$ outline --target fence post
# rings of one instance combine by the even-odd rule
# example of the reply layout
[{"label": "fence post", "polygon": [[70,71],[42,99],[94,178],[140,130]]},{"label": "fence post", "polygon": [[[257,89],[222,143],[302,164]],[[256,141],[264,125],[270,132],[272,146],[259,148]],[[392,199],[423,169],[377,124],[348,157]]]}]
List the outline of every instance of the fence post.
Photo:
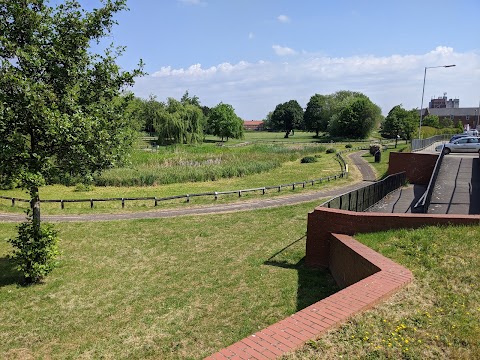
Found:
[{"label": "fence post", "polygon": [[90,199],[90,207],[93,208],[94,204],[93,199]]},{"label": "fence post", "polygon": [[240,189],[238,192],[238,196],[241,197],[241,195],[242,191]]},{"label": "fence post", "polygon": [[60,201],[61,207],[62,211],[64,208],[64,201],[62,200]]},{"label": "fence post", "polygon": [[154,206],[156,207],[158,204],[157,197],[154,197]]},{"label": "fence post", "polygon": [[262,191],[262,195],[265,195],[265,188],[263,188]]},{"label": "fence post", "polygon": [[14,207],[15,205],[15,198],[13,198],[11,199],[12,205],[10,206]]},{"label": "fence post", "polygon": [[218,198],[218,192],[215,191],[214,196],[215,196],[215,200],[219,199]]},{"label": "fence post", "polygon": [[122,203],[122,210],[125,206],[125,202],[124,198],[121,199]]},{"label": "fence post", "polygon": [[186,201],[188,204],[190,201],[190,196],[188,193],[186,196],[187,200]]},{"label": "fence post", "polygon": [[293,183],[292,186],[292,190],[295,190],[295,183]]}]

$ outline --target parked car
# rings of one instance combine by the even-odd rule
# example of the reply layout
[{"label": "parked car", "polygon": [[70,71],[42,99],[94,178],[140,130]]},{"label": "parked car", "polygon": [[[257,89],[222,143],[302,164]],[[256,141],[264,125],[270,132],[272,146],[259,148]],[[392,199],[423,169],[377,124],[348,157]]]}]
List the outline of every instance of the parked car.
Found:
[{"label": "parked car", "polygon": [[462,153],[467,152],[476,152],[480,154],[480,138],[473,136],[468,137],[462,137],[457,139],[452,142],[446,143],[444,145],[440,145],[435,148],[436,151],[441,151],[443,147],[444,154],[448,154],[452,152],[458,152]]},{"label": "parked car", "polygon": [[463,137],[473,136],[465,133],[461,133],[463,134],[457,134],[452,136],[452,138],[448,141],[451,143],[452,143],[456,140]]}]

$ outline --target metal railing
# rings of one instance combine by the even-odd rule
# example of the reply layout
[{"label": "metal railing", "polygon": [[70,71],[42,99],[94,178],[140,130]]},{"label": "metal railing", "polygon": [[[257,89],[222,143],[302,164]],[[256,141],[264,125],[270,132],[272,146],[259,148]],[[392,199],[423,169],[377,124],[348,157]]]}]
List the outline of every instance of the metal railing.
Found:
[{"label": "metal railing", "polygon": [[436,180],[445,154],[444,149],[445,145],[443,145],[439,155],[436,161],[435,166],[430,179],[426,190],[422,196],[415,205],[414,207],[420,210],[424,213],[428,213],[428,208],[430,205],[431,199],[435,185]]},{"label": "metal railing", "polygon": [[449,140],[453,135],[451,134],[444,134],[442,135],[437,135],[429,138],[423,139],[412,139],[412,152],[418,151],[422,150],[436,142],[445,141]]},{"label": "metal railing", "polygon": [[385,196],[403,186],[406,182],[406,172],[400,172],[402,173],[393,174],[377,182],[359,189],[338,196],[320,205],[320,206],[330,208],[353,211],[358,212],[362,212],[367,210],[385,197]]}]

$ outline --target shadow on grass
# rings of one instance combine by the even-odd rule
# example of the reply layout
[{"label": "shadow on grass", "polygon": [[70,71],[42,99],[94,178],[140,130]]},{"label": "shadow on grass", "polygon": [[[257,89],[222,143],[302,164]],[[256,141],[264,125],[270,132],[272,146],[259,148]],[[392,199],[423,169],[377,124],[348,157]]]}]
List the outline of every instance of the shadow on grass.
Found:
[{"label": "shadow on grass", "polygon": [[298,273],[297,300],[297,312],[331,295],[340,290],[338,286],[335,282],[329,271],[323,269],[309,268],[305,265],[304,258],[296,263],[289,262],[288,260],[278,259],[287,249],[306,237],[304,236],[281,250],[264,262],[265,265],[278,267],[288,269],[295,269]]},{"label": "shadow on grass", "polygon": [[15,269],[15,264],[13,260],[5,257],[0,257],[0,287],[15,284],[22,285],[22,276],[20,272]]}]

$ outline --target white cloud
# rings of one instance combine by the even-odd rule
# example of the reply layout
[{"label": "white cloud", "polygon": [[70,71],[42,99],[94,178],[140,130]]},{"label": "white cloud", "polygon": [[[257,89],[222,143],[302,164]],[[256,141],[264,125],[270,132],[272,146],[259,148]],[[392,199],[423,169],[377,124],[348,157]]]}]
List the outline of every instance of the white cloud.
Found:
[{"label": "white cloud", "polygon": [[296,51],[292,49],[287,47],[283,47],[278,45],[273,45],[272,47],[275,53],[280,56],[283,56],[294,55],[298,53]]},{"label": "white cloud", "polygon": [[371,100],[380,106],[385,115],[395,105],[401,104],[408,109],[420,107],[424,71],[424,67],[456,64],[456,67],[429,69],[426,78],[424,105],[433,97],[441,96],[446,91],[449,98],[459,98],[461,107],[478,107],[480,83],[480,53],[476,52],[459,53],[447,46],[439,46],[426,54],[401,55],[397,54],[383,57],[370,56],[334,57],[311,54],[299,54],[289,57],[288,63],[260,61],[255,63],[239,62],[235,64],[225,63],[203,68],[201,64],[194,64],[187,68],[173,68],[167,65],[151,75],[138,79],[133,89],[136,95],[145,98],[154,93],[160,101],[169,97],[180,98],[187,89],[190,94],[198,96],[203,105],[214,106],[221,102],[231,104],[239,116],[245,119],[262,119],[280,103],[295,99],[304,107],[314,93],[330,94],[340,90],[360,91],[369,96]]},{"label": "white cloud", "polygon": [[291,22],[290,18],[286,15],[279,15],[277,18],[278,21],[282,23],[289,23]]}]

